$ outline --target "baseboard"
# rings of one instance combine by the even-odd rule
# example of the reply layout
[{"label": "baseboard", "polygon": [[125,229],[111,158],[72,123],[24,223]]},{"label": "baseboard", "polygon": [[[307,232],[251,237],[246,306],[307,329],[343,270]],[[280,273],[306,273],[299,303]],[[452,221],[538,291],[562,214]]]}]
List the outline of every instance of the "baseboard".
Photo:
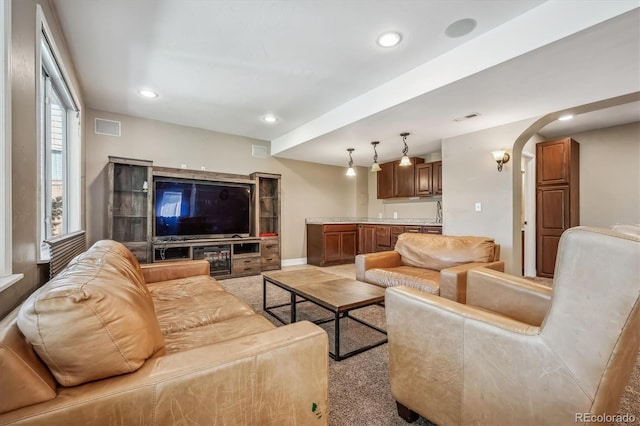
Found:
[{"label": "baseboard", "polygon": [[283,258],[282,263],[281,263],[283,267],[290,266],[302,265],[307,264],[307,259],[306,257],[304,258],[284,259]]}]

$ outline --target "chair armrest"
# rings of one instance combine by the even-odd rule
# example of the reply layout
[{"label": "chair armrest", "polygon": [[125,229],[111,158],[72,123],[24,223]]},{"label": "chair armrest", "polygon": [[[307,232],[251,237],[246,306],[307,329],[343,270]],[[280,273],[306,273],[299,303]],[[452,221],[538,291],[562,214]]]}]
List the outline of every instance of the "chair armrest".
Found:
[{"label": "chair armrest", "polygon": [[367,270],[375,268],[386,268],[400,266],[403,264],[399,253],[395,251],[384,251],[381,252],[357,255],[355,259],[356,279],[360,281],[364,281],[364,275]]},{"label": "chair armrest", "polygon": [[470,269],[481,267],[485,267],[500,271],[504,271],[504,261],[495,261],[490,263],[482,262],[474,262],[443,269],[440,272],[440,296],[461,303],[466,303],[467,295],[467,274]]},{"label": "chair armrest", "polygon": [[552,289],[523,278],[510,275],[482,267],[469,271],[467,281],[467,304],[486,309],[529,324],[539,326],[544,319],[550,306]]},{"label": "chair armrest", "polygon": [[54,399],[0,415],[0,424],[25,421],[37,424],[217,424],[271,424],[328,425],[328,339],[325,331],[310,322],[303,321],[219,343],[203,346],[149,359],[135,372],[59,390],[60,395]]},{"label": "chair armrest", "polygon": [[145,264],[141,265],[143,276],[146,284],[157,282],[183,278],[200,275],[210,275],[210,265],[208,261],[204,260],[198,260],[188,261],[182,261],[164,262]]}]

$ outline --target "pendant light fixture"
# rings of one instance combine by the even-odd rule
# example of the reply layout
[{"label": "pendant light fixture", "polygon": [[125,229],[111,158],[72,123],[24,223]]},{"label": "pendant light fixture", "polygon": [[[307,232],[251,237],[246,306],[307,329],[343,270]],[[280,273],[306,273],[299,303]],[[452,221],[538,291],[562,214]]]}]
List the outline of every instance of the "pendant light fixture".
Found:
[{"label": "pendant light fixture", "polygon": [[346,172],[346,175],[349,176],[355,176],[356,174],[354,169],[353,166],[352,152],[354,151],[354,148],[348,148],[347,150],[349,154],[349,166]]},{"label": "pendant light fixture", "polygon": [[371,172],[377,172],[381,171],[380,165],[379,165],[377,160],[378,158],[376,147],[380,142],[378,141],[374,141],[370,143],[373,145],[374,151],[374,161],[371,168]]},{"label": "pendant light fixture", "polygon": [[412,164],[407,154],[408,154],[408,146],[406,142],[406,137],[410,135],[410,133],[406,132],[400,134],[400,135],[403,139],[404,147],[402,152],[403,156],[400,161],[399,166],[408,166]]}]

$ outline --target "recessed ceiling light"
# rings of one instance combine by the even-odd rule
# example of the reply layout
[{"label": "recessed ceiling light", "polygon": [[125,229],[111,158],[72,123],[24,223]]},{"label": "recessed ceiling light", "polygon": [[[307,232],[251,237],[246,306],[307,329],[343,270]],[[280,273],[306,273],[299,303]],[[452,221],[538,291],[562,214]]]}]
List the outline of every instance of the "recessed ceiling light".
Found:
[{"label": "recessed ceiling light", "polygon": [[572,119],[574,116],[570,114],[566,115],[565,115],[558,118],[558,120],[562,121],[566,121]]},{"label": "recessed ceiling light", "polygon": [[456,38],[464,36],[470,33],[476,28],[477,22],[473,19],[469,18],[465,18],[452,23],[446,28],[445,33],[448,37],[452,38]]},{"label": "recessed ceiling light", "polygon": [[382,47],[391,47],[395,46],[401,42],[402,38],[401,33],[391,31],[392,32],[386,32],[380,35],[377,39],[377,44]]},{"label": "recessed ceiling light", "polygon": [[141,96],[149,98],[154,98],[158,97],[158,94],[155,92],[151,90],[147,89],[139,89],[138,92]]},{"label": "recessed ceiling light", "polygon": [[278,121],[278,118],[275,116],[271,114],[268,114],[262,117],[263,121],[267,122],[268,123],[274,123]]}]

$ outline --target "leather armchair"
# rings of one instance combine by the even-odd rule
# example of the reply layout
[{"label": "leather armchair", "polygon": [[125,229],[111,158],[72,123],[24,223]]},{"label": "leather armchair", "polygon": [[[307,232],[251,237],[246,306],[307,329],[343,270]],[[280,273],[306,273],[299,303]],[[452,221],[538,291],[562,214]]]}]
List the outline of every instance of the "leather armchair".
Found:
[{"label": "leather armchair", "polygon": [[553,289],[484,268],[468,271],[467,305],[402,286],[387,289],[385,299],[389,345],[389,364],[392,395],[397,401],[399,414],[408,421],[416,420],[418,414],[438,424],[570,425],[586,423],[594,415],[615,414],[618,402],[633,368],[640,345],[640,267],[640,237],[603,229],[577,227],[564,232],[559,245]]}]

